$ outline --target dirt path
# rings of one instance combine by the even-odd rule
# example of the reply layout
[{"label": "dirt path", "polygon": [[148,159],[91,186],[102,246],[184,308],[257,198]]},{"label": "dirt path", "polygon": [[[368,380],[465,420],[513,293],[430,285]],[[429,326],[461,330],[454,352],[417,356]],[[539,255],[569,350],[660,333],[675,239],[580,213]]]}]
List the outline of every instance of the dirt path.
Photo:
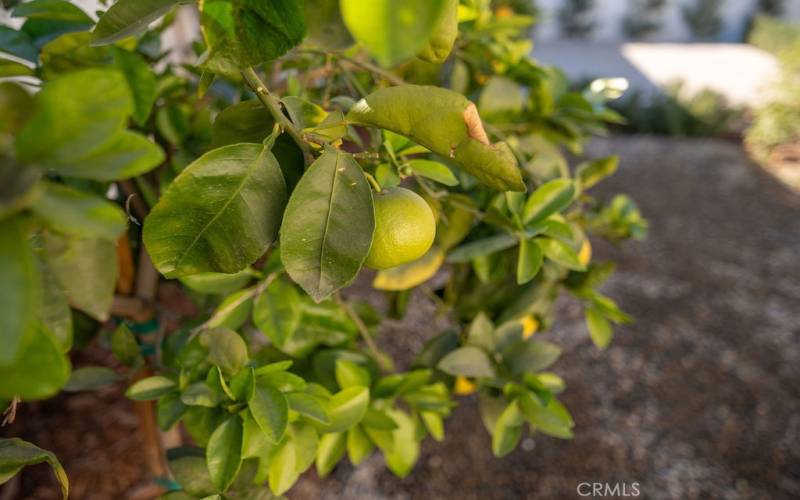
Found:
[{"label": "dirt path", "polygon": [[[590,155],[623,154],[621,173],[601,187],[601,193],[629,192],[652,223],[649,240],[618,249],[595,244],[598,257],[618,259],[620,271],[604,289],[638,320],[622,330],[606,353],[600,353],[589,343],[578,307],[568,299],[560,303],[561,318],[554,331],[543,334],[564,346],[565,354],[555,368],[569,384],[563,399],[576,418],[576,438],[566,442],[536,435],[526,440],[523,448],[502,459],[494,459],[473,400],[465,400],[448,423],[445,443],[426,442],[420,462],[409,477],[401,481],[387,472],[377,454],[357,471],[343,463],[325,482],[308,473],[291,493],[289,499],[461,499],[578,498],[576,487],[583,482],[637,483],[644,499],[682,498],[777,499],[800,498],[800,243],[800,197],[751,165],[735,143],[624,137],[595,142]],[[26,437],[58,453],[83,498],[119,498],[137,484],[135,469],[142,469],[134,442],[123,440],[132,427],[130,404],[119,400],[119,393],[99,395],[89,405],[85,395],[67,396],[25,410]],[[383,334],[384,343],[405,358],[423,342],[416,332],[433,335],[428,305],[418,300],[420,311],[402,324],[391,325]],[[46,467],[23,477],[23,497],[56,498]],[[100,489],[102,478],[123,480],[116,495]],[[104,446],[107,452],[103,459],[87,455]],[[120,443],[103,445],[111,435]],[[109,430],[109,418],[119,423]]]}]

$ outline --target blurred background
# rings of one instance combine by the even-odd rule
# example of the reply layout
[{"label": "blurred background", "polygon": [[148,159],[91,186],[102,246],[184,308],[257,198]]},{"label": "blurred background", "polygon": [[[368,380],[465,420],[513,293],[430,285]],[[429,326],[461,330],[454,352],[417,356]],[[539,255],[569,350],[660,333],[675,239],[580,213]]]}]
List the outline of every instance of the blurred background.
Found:
[{"label": "blurred background", "polygon": [[[627,119],[611,136],[594,138],[587,151],[589,157],[620,154],[620,171],[599,190],[630,193],[651,223],[647,241],[617,248],[597,242],[596,255],[618,261],[618,271],[603,290],[635,317],[635,324],[624,326],[606,352],[599,352],[586,337],[580,306],[565,298],[553,334],[566,353],[555,367],[569,387],[563,399],[576,420],[576,437],[571,441],[529,436],[513,454],[495,460],[473,398],[465,398],[448,424],[445,442],[426,441],[418,468],[405,480],[390,475],[377,454],[357,470],[344,463],[324,482],[310,471],[288,495],[291,499],[580,498],[580,483],[637,484],[643,498],[800,499],[800,194],[800,0],[510,0],[496,4],[536,14],[531,57],[563,69],[577,88],[588,83],[621,95],[613,107]],[[77,498],[149,498],[141,484],[144,474],[132,406],[115,388],[24,405],[9,431],[54,451],[65,464]],[[402,366],[425,339],[439,330],[428,323],[434,307],[422,295],[413,297],[416,312],[401,322],[389,322],[380,339]],[[0,498],[58,498],[58,488],[43,465],[26,472],[16,490],[0,489]],[[169,34],[175,46],[184,46],[194,37],[191,7],[183,10],[188,22]],[[98,3],[86,0],[73,2],[92,12]],[[0,21],[13,23],[0,8]],[[90,363],[95,352],[80,353]]]}]

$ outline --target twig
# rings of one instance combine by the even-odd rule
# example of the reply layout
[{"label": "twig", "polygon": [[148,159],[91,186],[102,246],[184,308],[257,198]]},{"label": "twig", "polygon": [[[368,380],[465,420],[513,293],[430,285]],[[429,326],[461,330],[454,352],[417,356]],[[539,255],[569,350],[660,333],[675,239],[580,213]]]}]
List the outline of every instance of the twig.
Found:
[{"label": "twig", "polygon": [[15,420],[17,407],[21,400],[18,396],[14,396],[11,401],[9,405],[3,413],[4,417],[2,423],[0,426],[1,427],[5,426],[11,423]]},{"label": "twig", "polygon": [[327,56],[331,56],[339,60],[344,61],[354,66],[358,67],[395,85],[403,85],[407,83],[400,77],[373,64],[369,62],[356,59],[338,52],[332,52],[316,49],[302,49],[301,52],[319,54]]},{"label": "twig", "polygon": [[282,112],[279,104],[272,95],[253,68],[248,68],[242,71],[242,75],[245,81],[277,123],[291,136],[301,150],[307,165],[314,160],[308,145],[297,128]]},{"label": "twig", "polygon": [[186,344],[190,343],[198,334],[207,329],[219,318],[229,313],[234,310],[246,301],[258,296],[262,294],[266,289],[277,277],[279,273],[271,273],[261,282],[257,285],[251,288],[248,292],[229,304],[215,312],[210,318],[200,325],[194,328],[187,339]]},{"label": "twig", "polygon": [[155,309],[152,303],[139,297],[132,297],[130,296],[116,295],[112,303],[111,312],[114,315],[121,316],[132,320],[138,323],[143,323],[151,319],[155,313]]},{"label": "twig", "polygon": [[385,371],[390,371],[393,369],[391,359],[379,349],[367,327],[363,321],[347,302],[342,299],[341,295],[338,292],[333,295],[335,301],[355,324],[360,334],[374,358],[381,364],[381,368]]}]

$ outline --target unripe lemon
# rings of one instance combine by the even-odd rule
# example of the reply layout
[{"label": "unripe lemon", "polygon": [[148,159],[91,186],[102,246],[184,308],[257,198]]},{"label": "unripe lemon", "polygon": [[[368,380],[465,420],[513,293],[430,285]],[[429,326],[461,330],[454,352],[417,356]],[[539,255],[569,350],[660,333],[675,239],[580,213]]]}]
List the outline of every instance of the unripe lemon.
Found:
[{"label": "unripe lemon", "polygon": [[420,258],[429,250],[435,238],[436,224],[432,210],[422,197],[410,190],[394,186],[374,195],[375,219],[375,230],[371,248],[365,262],[367,266],[380,270],[397,266]]}]

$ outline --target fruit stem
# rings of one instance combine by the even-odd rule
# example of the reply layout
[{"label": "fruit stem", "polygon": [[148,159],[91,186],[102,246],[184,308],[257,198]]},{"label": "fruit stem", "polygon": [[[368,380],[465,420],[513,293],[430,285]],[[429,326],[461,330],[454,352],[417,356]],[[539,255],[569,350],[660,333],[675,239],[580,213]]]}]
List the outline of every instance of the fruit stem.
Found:
[{"label": "fruit stem", "polygon": [[377,181],[374,176],[367,172],[363,172],[366,178],[376,192],[380,193],[383,189]]}]

